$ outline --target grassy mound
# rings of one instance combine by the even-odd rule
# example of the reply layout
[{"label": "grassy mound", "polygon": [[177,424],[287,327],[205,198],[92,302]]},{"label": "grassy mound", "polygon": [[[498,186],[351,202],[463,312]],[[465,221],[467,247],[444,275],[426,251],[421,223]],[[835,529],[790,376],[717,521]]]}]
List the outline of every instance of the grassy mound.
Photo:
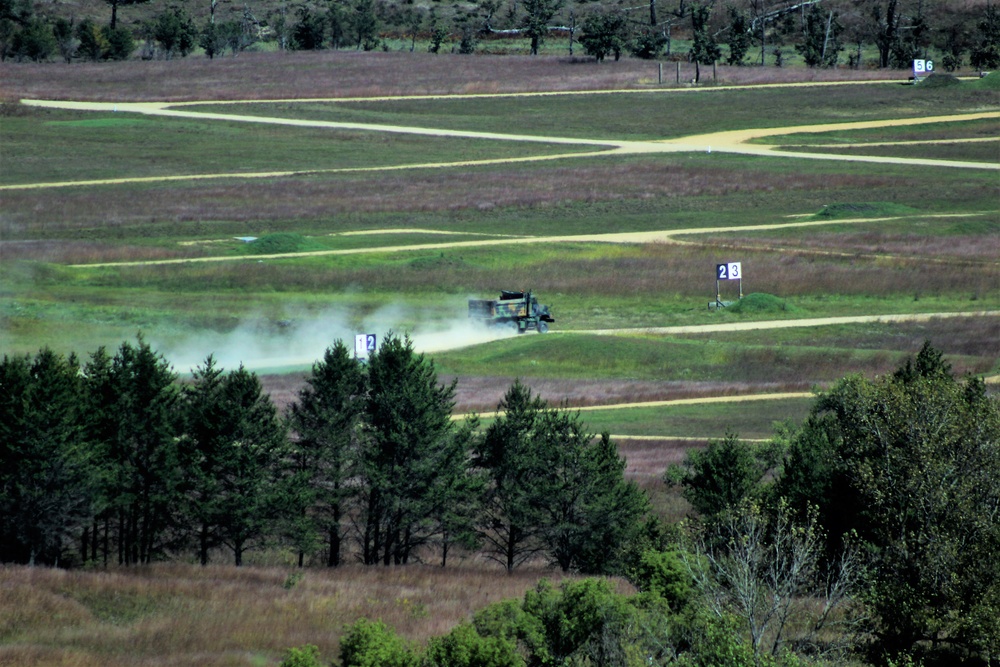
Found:
[{"label": "grassy mound", "polygon": [[974,88],[992,90],[1000,90],[1000,72],[991,72],[991,73],[967,85]]},{"label": "grassy mound", "polygon": [[827,206],[813,216],[814,219],[833,219],[863,217],[881,217],[914,214],[917,210],[903,205],[885,202],[870,202],[868,203],[840,203]]},{"label": "grassy mound", "polygon": [[922,88],[936,88],[949,87],[961,85],[961,81],[956,77],[950,74],[934,73],[919,83]]},{"label": "grassy mound", "polygon": [[323,247],[298,233],[274,233],[259,238],[247,244],[247,253],[256,255],[267,254],[278,254],[309,251],[322,249]]},{"label": "grassy mound", "polygon": [[747,295],[726,309],[727,312],[742,314],[775,313],[794,312],[794,309],[784,300],[770,294],[764,293],[752,293]]}]

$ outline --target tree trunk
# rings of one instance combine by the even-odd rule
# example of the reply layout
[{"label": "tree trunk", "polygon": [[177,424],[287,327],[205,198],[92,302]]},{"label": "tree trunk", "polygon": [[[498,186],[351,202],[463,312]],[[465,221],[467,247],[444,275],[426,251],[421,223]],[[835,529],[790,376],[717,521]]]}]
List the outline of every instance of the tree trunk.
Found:
[{"label": "tree trunk", "polygon": [[200,563],[202,566],[206,566],[208,561],[208,528],[207,524],[202,522],[199,538],[199,549]]}]

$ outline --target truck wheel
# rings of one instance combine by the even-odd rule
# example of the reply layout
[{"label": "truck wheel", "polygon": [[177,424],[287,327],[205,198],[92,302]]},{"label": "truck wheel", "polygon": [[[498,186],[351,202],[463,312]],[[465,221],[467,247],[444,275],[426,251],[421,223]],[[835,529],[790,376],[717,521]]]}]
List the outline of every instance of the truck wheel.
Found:
[{"label": "truck wheel", "polygon": [[548,325],[545,321],[540,321],[537,326],[537,328],[538,332],[543,334],[548,332]]}]

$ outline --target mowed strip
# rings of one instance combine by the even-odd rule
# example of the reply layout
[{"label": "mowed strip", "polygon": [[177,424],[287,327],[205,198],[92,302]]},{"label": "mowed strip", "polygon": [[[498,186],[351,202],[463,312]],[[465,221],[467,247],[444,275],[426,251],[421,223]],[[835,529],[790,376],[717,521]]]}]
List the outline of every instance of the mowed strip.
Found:
[{"label": "mowed strip", "polygon": [[507,245],[570,243],[601,243],[624,244],[665,243],[686,243],[674,237],[735,232],[740,233],[836,225],[873,223],[913,219],[978,217],[986,213],[974,212],[969,213],[834,219],[785,222],[759,225],[709,227],[639,232],[624,232],[599,234],[488,238],[470,240],[406,245],[381,246],[253,255],[228,255],[152,260],[79,264],[69,265],[74,268],[97,268],[166,265],[215,262],[276,260],[297,258],[382,253],[413,252]]}]

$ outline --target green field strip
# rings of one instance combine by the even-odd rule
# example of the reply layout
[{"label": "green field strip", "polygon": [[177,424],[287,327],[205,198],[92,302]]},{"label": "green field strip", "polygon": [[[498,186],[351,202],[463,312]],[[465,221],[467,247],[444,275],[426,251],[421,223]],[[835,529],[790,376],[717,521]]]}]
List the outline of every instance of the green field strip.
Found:
[{"label": "green field strip", "polygon": [[[815,394],[802,392],[795,393],[729,396],[651,402],[626,406],[612,405],[567,408],[571,412],[578,412],[587,433],[599,434],[606,431],[621,439],[705,441],[724,438],[729,431],[749,439],[761,440],[773,437],[774,423],[789,420],[796,422],[804,420],[815,401]],[[480,416],[480,428],[486,429],[499,413],[484,413]],[[455,415],[454,420],[464,420],[468,415]]]}]

